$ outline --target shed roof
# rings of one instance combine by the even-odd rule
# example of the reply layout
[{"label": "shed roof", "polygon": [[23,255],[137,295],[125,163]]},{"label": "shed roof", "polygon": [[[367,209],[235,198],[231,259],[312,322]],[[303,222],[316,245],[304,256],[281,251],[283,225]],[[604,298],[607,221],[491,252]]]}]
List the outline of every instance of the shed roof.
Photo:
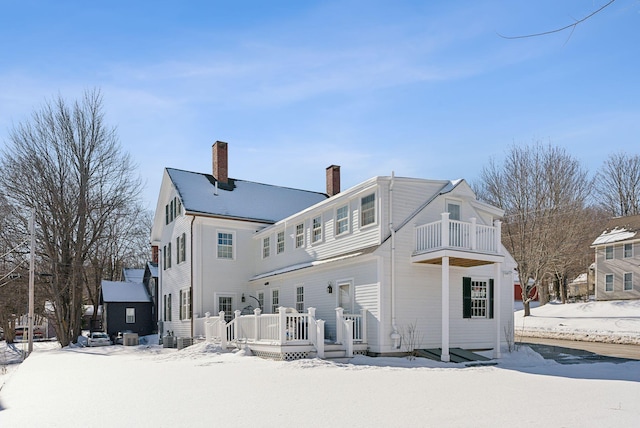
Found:
[{"label": "shed roof", "polygon": [[180,197],[185,211],[192,214],[200,214],[273,223],[328,198],[327,194],[234,179],[230,179],[228,184],[219,184],[212,175],[168,168],[166,170]]},{"label": "shed roof", "polygon": [[143,283],[109,281],[103,280],[101,284],[102,286],[102,300],[105,302],[150,302],[151,300]]}]

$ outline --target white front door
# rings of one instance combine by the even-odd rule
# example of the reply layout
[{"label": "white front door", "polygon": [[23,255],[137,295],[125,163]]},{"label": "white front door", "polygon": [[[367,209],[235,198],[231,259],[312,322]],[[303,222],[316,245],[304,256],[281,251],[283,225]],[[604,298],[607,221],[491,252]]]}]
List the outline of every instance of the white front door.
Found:
[{"label": "white front door", "polygon": [[343,283],[338,283],[338,306],[343,308],[345,313],[353,313],[353,304],[351,292],[352,287],[350,282]]},{"label": "white front door", "polygon": [[233,296],[218,296],[218,311],[224,311],[225,322],[229,322],[234,319],[233,304]]}]

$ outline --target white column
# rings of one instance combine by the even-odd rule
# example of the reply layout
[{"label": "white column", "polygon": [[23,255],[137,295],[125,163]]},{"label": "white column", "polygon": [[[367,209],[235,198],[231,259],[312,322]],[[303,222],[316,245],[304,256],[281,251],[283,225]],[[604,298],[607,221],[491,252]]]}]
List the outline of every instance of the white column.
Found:
[{"label": "white column", "polygon": [[441,240],[442,238],[441,246],[445,248],[449,247],[450,245],[449,232],[449,214],[448,212],[444,212],[442,213],[441,214]]},{"label": "white column", "polygon": [[344,326],[343,317],[344,309],[341,307],[339,307],[335,309],[336,313],[336,343],[338,343],[342,344],[343,342],[343,334]]},{"label": "white column", "polygon": [[261,309],[259,308],[255,308],[254,311],[254,325],[255,335],[254,340],[256,341],[260,340],[260,330],[259,332],[260,326],[260,322],[259,318],[261,314]]},{"label": "white column", "polygon": [[281,345],[285,344],[287,340],[287,336],[286,315],[286,308],[281,306],[278,308],[279,316],[279,339],[280,345]]},{"label": "white column", "polygon": [[315,317],[316,313],[316,308],[310,307],[308,310],[308,318],[307,327],[308,339],[314,346],[317,342],[317,329],[316,327],[317,321]]},{"label": "white column", "polygon": [[501,295],[502,263],[494,263],[494,294],[493,298],[494,302],[494,318],[496,325],[496,345],[494,351],[494,358],[500,358],[501,356]]},{"label": "white column", "polygon": [[353,334],[354,322],[351,318],[345,321],[345,327],[346,337],[344,341],[344,344],[346,348],[346,357],[349,358],[353,357]]},{"label": "white column", "polygon": [[475,217],[471,217],[473,218],[470,218],[471,223],[470,232],[470,244],[471,250],[476,250],[477,246],[477,220]]},{"label": "white column", "polygon": [[449,345],[449,257],[445,255],[442,259],[442,345],[441,360],[445,362],[450,362]]},{"label": "white column", "polygon": [[218,332],[219,338],[220,336],[221,345],[220,345],[223,350],[227,348],[227,335],[225,318],[225,314],[224,310],[219,312]]},{"label": "white column", "polygon": [[325,320],[317,320],[315,328],[316,328],[316,333],[317,341],[316,346],[317,354],[318,358],[323,359],[325,355],[324,352],[324,334]]},{"label": "white column", "polygon": [[501,222],[500,220],[496,220],[494,221],[495,231],[495,245],[496,247],[495,251],[498,255],[502,253],[501,248]]}]

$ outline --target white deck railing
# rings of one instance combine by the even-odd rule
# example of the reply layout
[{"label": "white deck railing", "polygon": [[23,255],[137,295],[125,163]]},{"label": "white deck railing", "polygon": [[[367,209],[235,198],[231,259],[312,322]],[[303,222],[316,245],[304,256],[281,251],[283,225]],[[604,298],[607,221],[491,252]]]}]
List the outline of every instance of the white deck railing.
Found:
[{"label": "white deck railing", "polygon": [[449,219],[449,213],[442,213],[441,220],[415,227],[415,254],[441,249],[450,248],[468,250],[487,253],[497,253],[500,245],[500,222],[496,222],[496,226],[477,225],[475,218],[471,218],[469,222],[458,221]]},{"label": "white deck railing", "polygon": [[[297,313],[287,312],[287,308],[281,307],[278,314],[262,314],[259,308],[254,309],[254,315],[241,315],[239,311],[235,311],[235,318],[229,322],[225,322],[225,314],[222,310],[217,317],[206,317],[204,321],[205,336],[207,341],[220,343],[222,347],[226,347],[229,342],[237,344],[242,343],[260,342],[283,346],[298,344],[312,344],[316,349],[318,357],[324,358],[324,329],[325,321],[315,318],[315,308],[308,308],[308,313]],[[344,314],[343,308],[336,308],[337,342],[346,346],[348,356],[353,356],[353,343],[367,343],[366,326],[366,309],[359,314]]]}]

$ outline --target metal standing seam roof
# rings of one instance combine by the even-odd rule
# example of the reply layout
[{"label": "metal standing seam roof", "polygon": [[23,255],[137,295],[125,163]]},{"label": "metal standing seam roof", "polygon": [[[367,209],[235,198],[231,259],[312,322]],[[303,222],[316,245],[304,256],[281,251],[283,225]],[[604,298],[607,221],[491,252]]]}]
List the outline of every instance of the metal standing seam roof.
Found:
[{"label": "metal standing seam roof", "polygon": [[103,301],[108,303],[111,302],[150,302],[151,300],[143,283],[109,281],[103,280],[101,284],[102,290]]}]

